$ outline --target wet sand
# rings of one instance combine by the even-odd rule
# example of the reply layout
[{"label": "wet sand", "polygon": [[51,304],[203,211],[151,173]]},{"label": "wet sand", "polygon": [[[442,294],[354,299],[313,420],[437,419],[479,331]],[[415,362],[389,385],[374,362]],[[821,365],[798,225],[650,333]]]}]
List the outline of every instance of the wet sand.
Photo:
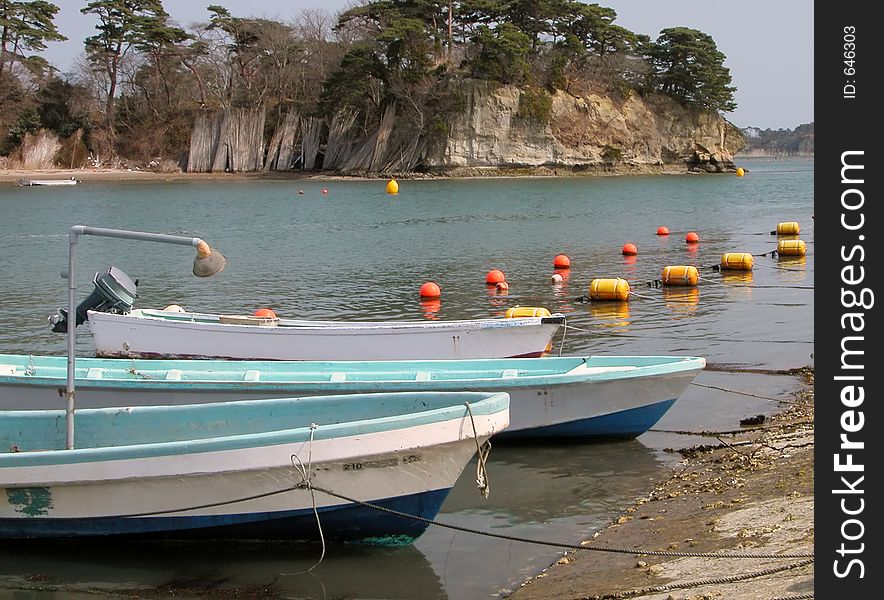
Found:
[{"label": "wet sand", "polygon": [[[667,480],[618,516],[609,526],[582,544],[585,548],[622,548],[623,553],[582,550],[571,551],[508,597],[514,600],[639,598],[647,600],[691,600],[721,598],[813,597],[813,563],[801,558],[782,559],[673,557],[649,555],[641,551],[691,553],[730,552],[769,554],[812,554],[814,537],[813,520],[813,372],[805,370],[805,385],[786,409],[744,431],[713,436],[708,444],[679,450],[684,459]],[[755,576],[774,569],[780,572]]]}]

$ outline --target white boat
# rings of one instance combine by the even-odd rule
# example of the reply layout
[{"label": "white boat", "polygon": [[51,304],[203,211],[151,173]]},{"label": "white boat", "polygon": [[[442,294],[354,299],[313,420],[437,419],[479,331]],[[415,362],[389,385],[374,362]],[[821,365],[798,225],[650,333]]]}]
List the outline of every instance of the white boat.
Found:
[{"label": "white boat", "polygon": [[213,358],[259,360],[369,360],[517,358],[538,357],[551,351],[553,337],[565,321],[565,316],[540,309],[547,316],[438,321],[318,321],[259,317],[247,315],[225,315],[159,310],[135,309],[123,314],[90,310],[86,313],[98,357],[177,358]]},{"label": "white boat", "polygon": [[[221,402],[287,396],[409,391],[501,391],[509,393],[511,408],[510,427],[500,435],[508,437],[594,440],[634,438],[653,426],[672,405],[705,366],[704,358],[677,356],[580,356],[524,359],[424,360],[400,361],[246,361],[77,358],[74,376],[77,404],[81,407],[94,407]],[[65,404],[66,356],[0,355],[0,409],[59,409]]]},{"label": "white boat", "polygon": [[19,186],[66,186],[75,185],[79,182],[75,178],[71,177],[70,179],[23,179],[19,180]]},{"label": "white boat", "polygon": [[[77,428],[74,449],[66,449],[65,410],[0,412],[0,540],[135,537],[178,539],[195,537],[261,539],[336,539],[349,541],[412,540],[424,530],[428,523],[386,513],[353,501],[368,502],[431,520],[468,462],[487,439],[507,426],[509,401],[506,393],[403,393],[255,400],[240,402],[76,410]],[[126,392],[117,395],[119,405],[129,402]]]}]

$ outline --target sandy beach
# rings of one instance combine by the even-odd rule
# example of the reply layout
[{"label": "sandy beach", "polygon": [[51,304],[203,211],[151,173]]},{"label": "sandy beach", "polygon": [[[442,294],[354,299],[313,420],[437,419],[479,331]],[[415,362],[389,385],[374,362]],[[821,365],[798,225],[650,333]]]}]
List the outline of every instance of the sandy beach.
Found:
[{"label": "sandy beach", "polygon": [[[718,598],[795,599],[813,597],[813,563],[807,558],[700,558],[690,554],[720,553],[812,555],[814,538],[813,371],[804,369],[805,384],[786,409],[765,420],[763,424],[734,433],[726,432],[710,437],[710,444],[678,449],[684,458],[668,479],[615,518],[609,526],[581,545],[587,548],[614,548],[625,552],[577,550],[566,552],[559,560],[508,597],[515,600],[640,598],[646,600],[704,600]],[[658,556],[647,552],[683,553],[687,556]]]}]

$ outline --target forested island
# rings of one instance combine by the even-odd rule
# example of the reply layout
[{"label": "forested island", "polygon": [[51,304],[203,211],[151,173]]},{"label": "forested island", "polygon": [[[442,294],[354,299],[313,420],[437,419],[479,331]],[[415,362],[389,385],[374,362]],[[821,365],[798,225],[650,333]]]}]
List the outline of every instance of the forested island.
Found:
[{"label": "forested island", "polygon": [[814,123],[800,125],[794,129],[761,129],[757,127],[749,127],[742,129],[746,140],[746,146],[740,151],[740,155],[745,156],[773,157],[814,156]]},{"label": "forested island", "polygon": [[303,10],[289,22],[235,15],[221,5],[209,5],[205,21],[184,27],[172,21],[160,0],[90,0],[81,10],[97,22],[71,72],[62,74],[39,54],[48,44],[65,39],[54,22],[59,8],[46,0],[0,0],[0,167],[24,169],[103,167],[197,172],[316,171],[345,174],[430,172],[453,173],[487,169],[543,168],[602,172],[673,168],[715,172],[734,170],[732,158],[745,144],[743,133],[719,115],[736,109],[730,73],[712,37],[698,30],[679,26],[663,29],[655,40],[618,26],[614,9],[572,0],[380,0],[364,2],[335,15],[320,10]]}]

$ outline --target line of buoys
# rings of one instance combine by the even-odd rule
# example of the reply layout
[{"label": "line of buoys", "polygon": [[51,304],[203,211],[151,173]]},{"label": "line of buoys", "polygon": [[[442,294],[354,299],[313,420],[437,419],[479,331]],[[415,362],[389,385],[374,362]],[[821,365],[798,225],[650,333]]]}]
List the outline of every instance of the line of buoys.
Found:
[{"label": "line of buoys", "polygon": [[743,252],[744,253],[724,253],[721,258],[720,267],[723,270],[732,270],[747,271],[752,270],[754,263],[754,258],[752,254]]},{"label": "line of buoys", "polygon": [[677,266],[668,266],[664,267],[661,273],[661,281],[664,286],[696,286],[699,279],[699,273],[697,268],[693,266],[675,265]]},{"label": "line of buoys", "polygon": [[798,222],[793,221],[789,222],[784,222],[778,223],[776,230],[771,231],[771,235],[798,235],[800,232],[800,226]]},{"label": "line of buoys", "polygon": [[656,233],[659,236],[667,236],[670,234],[670,230],[667,227],[663,226],[659,226]]},{"label": "line of buoys", "polygon": [[588,295],[591,300],[598,301],[628,301],[630,290],[629,284],[625,279],[619,278],[598,278],[591,281]]},{"label": "line of buoys", "polygon": [[625,243],[622,248],[622,254],[626,256],[634,256],[638,254],[638,250],[636,245],[632,243]]},{"label": "line of buoys", "polygon": [[782,240],[778,241],[777,249],[777,253],[782,256],[804,256],[806,253],[806,244],[803,240],[797,239],[799,240]]},{"label": "line of buoys", "polygon": [[434,282],[430,281],[423,284],[420,289],[420,298],[439,298],[441,295],[441,291],[439,286]]},{"label": "line of buoys", "polygon": [[491,269],[486,275],[486,283],[490,285],[496,285],[499,283],[506,281],[505,274],[501,270],[497,269]]}]

